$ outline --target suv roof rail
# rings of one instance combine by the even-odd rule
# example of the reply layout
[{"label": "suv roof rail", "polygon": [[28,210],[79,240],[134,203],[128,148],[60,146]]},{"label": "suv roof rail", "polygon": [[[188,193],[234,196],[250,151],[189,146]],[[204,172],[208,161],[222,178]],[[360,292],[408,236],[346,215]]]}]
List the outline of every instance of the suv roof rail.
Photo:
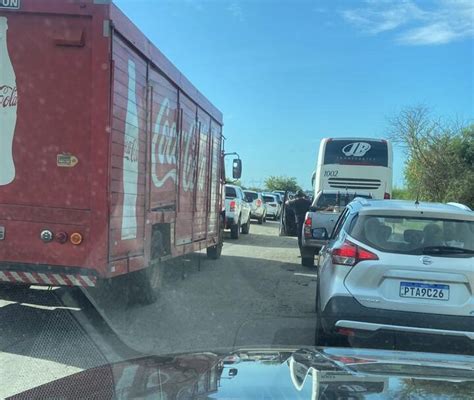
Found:
[{"label": "suv roof rail", "polygon": [[365,206],[369,206],[370,204],[367,198],[361,197],[356,197],[352,200],[354,201],[358,201],[357,202],[361,203],[361,205]]},{"label": "suv roof rail", "polygon": [[464,204],[459,203],[455,202],[448,202],[447,205],[453,206],[461,209],[467,211],[472,211],[471,208]]}]

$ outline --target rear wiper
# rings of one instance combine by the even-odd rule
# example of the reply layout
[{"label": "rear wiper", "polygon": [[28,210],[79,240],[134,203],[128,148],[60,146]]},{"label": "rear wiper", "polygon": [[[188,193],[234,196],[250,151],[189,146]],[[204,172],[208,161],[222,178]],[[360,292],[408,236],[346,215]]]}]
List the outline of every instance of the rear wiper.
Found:
[{"label": "rear wiper", "polygon": [[474,254],[474,250],[471,250],[457,247],[447,246],[428,246],[423,248],[422,249],[422,253],[425,254]]}]

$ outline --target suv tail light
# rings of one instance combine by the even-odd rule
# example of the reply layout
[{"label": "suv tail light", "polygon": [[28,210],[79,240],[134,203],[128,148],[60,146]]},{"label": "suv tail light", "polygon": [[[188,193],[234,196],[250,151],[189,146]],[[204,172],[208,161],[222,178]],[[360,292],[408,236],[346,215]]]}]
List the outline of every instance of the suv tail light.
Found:
[{"label": "suv tail light", "polygon": [[384,195],[384,199],[391,199],[391,195],[389,193],[385,192]]},{"label": "suv tail light", "polygon": [[347,240],[341,245],[341,247],[333,249],[331,253],[332,257],[332,262],[336,264],[348,266],[352,266],[356,265],[359,261],[373,260],[377,260],[379,259],[377,255]]},{"label": "suv tail light", "polygon": [[236,205],[236,203],[233,199],[230,203],[230,211],[233,212],[235,211]]},{"label": "suv tail light", "polygon": [[312,236],[312,229],[311,231],[312,225],[312,219],[310,214],[309,213],[306,217],[304,224],[303,231],[305,239],[306,238],[311,238]]},{"label": "suv tail light", "polygon": [[257,199],[256,202],[256,206],[259,207],[261,206],[262,202],[260,199]]}]

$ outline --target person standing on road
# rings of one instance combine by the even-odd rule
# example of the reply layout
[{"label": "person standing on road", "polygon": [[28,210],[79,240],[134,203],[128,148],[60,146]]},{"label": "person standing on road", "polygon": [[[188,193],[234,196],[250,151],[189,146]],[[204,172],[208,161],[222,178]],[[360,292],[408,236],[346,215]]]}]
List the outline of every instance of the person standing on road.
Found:
[{"label": "person standing on road", "polygon": [[311,201],[305,197],[305,193],[300,189],[296,194],[296,198],[293,200],[287,202],[287,206],[291,208],[294,212],[295,216],[295,220],[297,228],[298,245],[301,249],[302,243],[302,233],[304,222],[305,216],[309,209],[311,205]]}]

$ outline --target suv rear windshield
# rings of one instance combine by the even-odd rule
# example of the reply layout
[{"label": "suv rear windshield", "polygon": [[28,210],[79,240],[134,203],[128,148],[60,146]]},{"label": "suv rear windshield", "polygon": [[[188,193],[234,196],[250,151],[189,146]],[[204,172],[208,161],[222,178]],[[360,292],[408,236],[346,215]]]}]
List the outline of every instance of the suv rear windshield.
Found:
[{"label": "suv rear windshield", "polygon": [[247,198],[251,199],[253,201],[257,199],[258,199],[258,193],[246,191],[244,193],[246,194]]},{"label": "suv rear windshield", "polygon": [[276,202],[276,198],[273,196],[264,195],[263,198],[266,203]]},{"label": "suv rear windshield", "polygon": [[359,217],[349,233],[356,239],[370,246],[382,251],[419,255],[424,254],[446,256],[474,256],[474,222],[458,220],[428,219],[395,216],[391,217],[363,215]]},{"label": "suv rear windshield", "polygon": [[237,196],[237,194],[235,188],[231,187],[226,187],[225,190],[225,194],[226,198],[236,198]]},{"label": "suv rear windshield", "polygon": [[317,199],[314,206],[317,211],[337,211],[338,209],[342,209],[346,206],[356,197],[371,198],[369,195],[365,195],[344,193],[322,193]]}]

